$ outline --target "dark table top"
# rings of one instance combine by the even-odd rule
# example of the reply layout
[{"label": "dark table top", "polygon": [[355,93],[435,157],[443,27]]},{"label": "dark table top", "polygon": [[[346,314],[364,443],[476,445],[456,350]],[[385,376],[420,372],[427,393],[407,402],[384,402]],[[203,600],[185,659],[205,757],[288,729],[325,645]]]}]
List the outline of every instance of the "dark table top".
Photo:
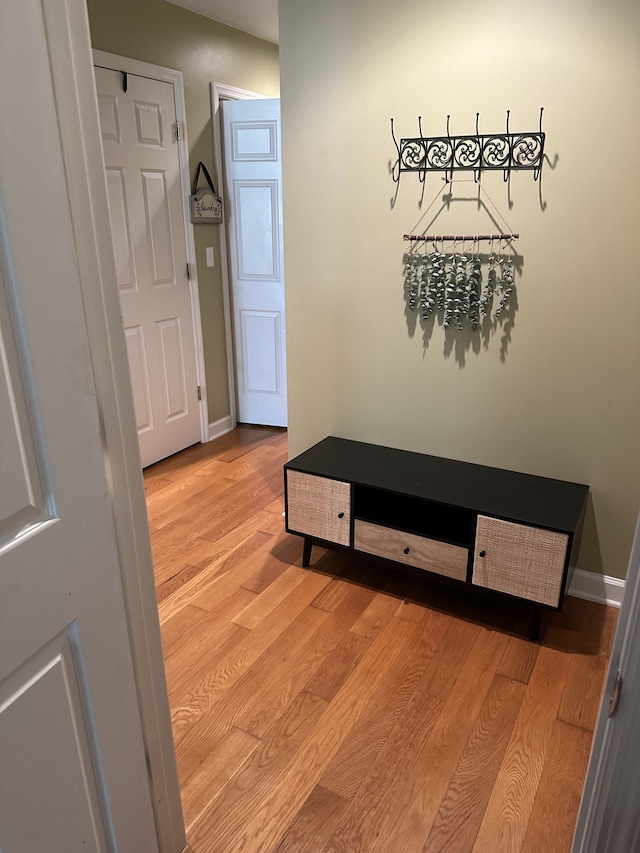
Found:
[{"label": "dark table top", "polygon": [[581,520],[589,488],[585,485],[406,451],[332,436],[328,437],[288,462],[285,467],[312,474],[437,502],[507,519],[563,531],[574,531]]}]

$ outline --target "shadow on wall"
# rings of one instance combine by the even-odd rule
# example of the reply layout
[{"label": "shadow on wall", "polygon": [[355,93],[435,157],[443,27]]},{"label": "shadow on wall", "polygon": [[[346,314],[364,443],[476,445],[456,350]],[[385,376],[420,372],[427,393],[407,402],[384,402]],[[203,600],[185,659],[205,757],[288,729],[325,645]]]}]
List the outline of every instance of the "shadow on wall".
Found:
[{"label": "shadow on wall", "polygon": [[576,562],[579,568],[585,567],[585,560],[589,561],[586,567],[597,576],[602,574],[601,600],[606,600],[606,594],[604,578],[605,571],[600,544],[600,540],[594,502],[596,498],[592,489],[590,489],[585,515],[583,532],[581,540],[580,551]]}]

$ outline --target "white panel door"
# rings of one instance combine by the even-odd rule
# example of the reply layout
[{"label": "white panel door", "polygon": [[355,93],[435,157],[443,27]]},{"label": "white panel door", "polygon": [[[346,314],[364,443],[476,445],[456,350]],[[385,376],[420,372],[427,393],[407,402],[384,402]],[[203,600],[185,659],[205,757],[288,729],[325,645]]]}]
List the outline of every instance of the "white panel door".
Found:
[{"label": "white panel door", "polygon": [[179,160],[175,130],[176,114],[172,84],[128,73],[126,93],[122,72],[96,67],[95,71],[117,275],[127,343],[142,463],[144,467],[201,440],[201,432],[191,293],[187,273],[187,254]]},{"label": "white panel door", "polygon": [[101,433],[88,341],[80,273],[73,232],[52,75],[69,57],[48,47],[57,43],[49,27],[81,4],[56,0],[13,0],[0,6],[0,358],[0,849],[5,853],[56,853],[65,851],[156,851],[157,845],[111,504],[105,474]]},{"label": "white panel door", "polygon": [[280,123],[280,101],[275,99],[223,101],[222,105],[224,140],[226,208],[229,218],[228,227],[238,410],[238,421],[246,423],[287,426],[286,352],[282,220]]}]

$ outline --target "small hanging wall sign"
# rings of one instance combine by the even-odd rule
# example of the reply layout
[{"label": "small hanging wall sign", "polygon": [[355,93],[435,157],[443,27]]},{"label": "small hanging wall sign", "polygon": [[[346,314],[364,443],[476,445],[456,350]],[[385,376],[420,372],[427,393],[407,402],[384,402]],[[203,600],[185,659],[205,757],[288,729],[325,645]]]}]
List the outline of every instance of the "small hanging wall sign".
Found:
[{"label": "small hanging wall sign", "polygon": [[[204,163],[200,162],[197,169],[192,192],[190,199],[191,209],[191,221],[195,224],[217,224],[221,223],[223,218],[222,209],[222,198],[218,196],[209,173]],[[201,171],[203,172],[209,186],[198,190],[197,187]]]}]

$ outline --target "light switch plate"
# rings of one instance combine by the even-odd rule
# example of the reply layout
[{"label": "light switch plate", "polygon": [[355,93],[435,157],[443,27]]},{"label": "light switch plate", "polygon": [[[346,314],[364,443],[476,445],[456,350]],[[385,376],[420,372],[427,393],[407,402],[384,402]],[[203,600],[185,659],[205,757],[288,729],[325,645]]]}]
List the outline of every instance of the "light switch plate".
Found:
[{"label": "light switch plate", "polygon": [[214,267],[215,263],[214,252],[214,247],[206,247],[206,263],[207,267]]}]

